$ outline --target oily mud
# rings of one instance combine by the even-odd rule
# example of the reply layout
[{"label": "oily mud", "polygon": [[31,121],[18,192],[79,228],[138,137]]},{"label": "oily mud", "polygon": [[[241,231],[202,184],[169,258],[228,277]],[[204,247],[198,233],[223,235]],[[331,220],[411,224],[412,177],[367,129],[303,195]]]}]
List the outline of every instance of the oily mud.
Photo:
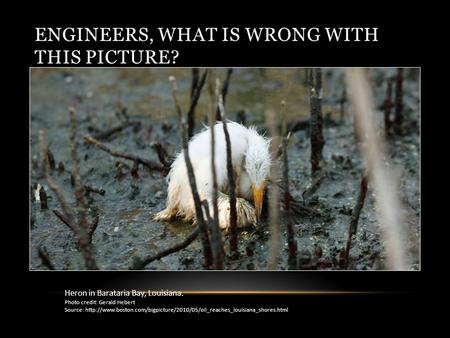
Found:
[{"label": "oily mud", "polygon": [[[162,223],[152,221],[152,215],[164,208],[167,184],[164,175],[141,166],[134,175],[132,162],[114,157],[84,142],[84,135],[101,136],[103,143],[116,150],[135,154],[159,163],[153,144],[159,143],[170,157],[180,150],[179,131],[167,78],[173,74],[177,79],[180,104],[186,111],[189,101],[191,69],[31,69],[30,192],[30,269],[46,269],[38,256],[38,248],[44,246],[54,267],[63,270],[85,269],[73,234],[51,211],[60,207],[46,184],[39,167],[38,131],[46,130],[48,145],[56,163],[51,175],[71,204],[75,204],[71,182],[71,166],[69,137],[70,125],[68,106],[76,107],[78,126],[78,160],[85,183],[104,190],[104,195],[92,192],[87,196],[89,218],[99,215],[99,223],[92,240],[96,259],[100,269],[127,270],[135,258],[158,252],[183,240],[194,230],[194,226],[180,222]],[[303,202],[303,193],[311,183],[309,130],[307,120],[309,116],[309,92],[304,69],[234,69],[225,106],[230,118],[265,130],[265,110],[279,111],[281,101],[285,100],[288,121],[305,119],[292,134],[288,149],[290,173],[290,190],[295,200],[314,210],[314,214],[295,215],[294,229],[298,250],[297,269],[342,269],[341,253],[346,244],[351,215],[357,200],[363,165],[354,133],[350,104],[344,103],[341,117],[341,99],[344,86],[343,69],[323,69],[324,150],[324,176],[319,188]],[[388,154],[386,161],[397,175],[405,222],[403,239],[411,269],[420,269],[420,75],[418,69],[405,69],[403,105],[405,116],[402,135],[389,136],[387,140]],[[373,192],[370,186],[352,245],[348,269],[384,269],[383,237],[378,224]],[[264,221],[256,228],[239,231],[240,259],[227,261],[226,269],[266,270],[270,244],[269,226]],[[187,248],[149,264],[145,269],[158,270],[202,270],[201,242],[197,239]],[[380,132],[384,130],[382,106],[385,96],[387,79],[396,75],[396,69],[370,69],[370,77],[376,102],[380,106],[376,109]],[[196,111],[196,132],[202,129],[210,99],[205,88]],[[288,249],[282,224],[282,251],[279,269],[287,269]],[[48,210],[41,210],[37,187],[44,189],[48,197]],[[215,69],[214,74],[223,78],[225,69]],[[131,122],[120,130],[125,120]]]}]

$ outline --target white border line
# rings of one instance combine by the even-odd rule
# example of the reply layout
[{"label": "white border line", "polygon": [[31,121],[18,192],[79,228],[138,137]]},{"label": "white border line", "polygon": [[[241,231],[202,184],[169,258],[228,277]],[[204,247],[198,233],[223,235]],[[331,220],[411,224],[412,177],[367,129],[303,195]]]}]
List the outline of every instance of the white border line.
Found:
[{"label": "white border line", "polygon": [[[401,271],[412,272],[422,272],[422,215],[421,174],[422,157],[421,138],[422,134],[421,125],[422,101],[422,67],[418,66],[414,67],[410,66],[405,67],[397,66],[384,67],[380,66],[374,67],[348,67],[332,67],[329,66],[325,67],[319,67],[323,69],[394,69],[398,68],[411,69],[419,69],[419,151],[420,155],[419,168],[419,206],[420,210],[419,219],[419,270],[341,270],[337,269],[327,270],[198,270],[124,270],[120,269],[114,270],[78,270],[74,269],[68,270],[31,269],[31,202],[28,196],[29,212],[29,222],[28,226],[29,238],[29,253],[28,272],[35,272],[47,271],[51,272],[72,272],[76,271],[83,272],[100,272],[104,271],[119,272],[136,272],[140,273],[153,272],[225,272],[293,272],[311,273],[332,272],[397,272]],[[31,87],[31,70],[34,69],[137,69],[189,69],[193,68],[222,69],[232,68],[239,69],[256,69],[260,68],[269,69],[293,69],[316,68],[310,66],[298,67],[300,66],[290,67],[270,67],[266,66],[262,67],[255,66],[249,67],[204,67],[200,66],[166,67],[162,66],[150,67],[117,67],[113,66],[107,67],[79,67],[63,66],[59,67],[53,66],[46,66],[38,67],[34,66],[29,68],[29,130],[28,139],[29,145],[28,149],[29,155],[29,189],[31,186]]]}]

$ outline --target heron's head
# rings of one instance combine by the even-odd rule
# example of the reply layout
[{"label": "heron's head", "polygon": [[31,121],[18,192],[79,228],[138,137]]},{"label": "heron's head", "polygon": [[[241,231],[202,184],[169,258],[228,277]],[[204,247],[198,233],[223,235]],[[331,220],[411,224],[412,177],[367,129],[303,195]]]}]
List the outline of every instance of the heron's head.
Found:
[{"label": "heron's head", "polygon": [[256,213],[258,220],[261,214],[264,192],[270,170],[271,161],[269,149],[270,141],[257,133],[256,129],[250,127],[249,131],[248,142],[248,147],[245,156],[245,169],[248,174],[252,184],[252,190]]}]

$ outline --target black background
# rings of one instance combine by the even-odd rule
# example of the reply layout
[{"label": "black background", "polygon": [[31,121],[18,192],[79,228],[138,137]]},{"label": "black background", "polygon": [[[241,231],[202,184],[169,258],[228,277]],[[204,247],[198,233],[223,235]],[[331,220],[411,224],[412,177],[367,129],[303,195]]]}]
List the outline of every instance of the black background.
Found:
[{"label": "black background", "polygon": [[[428,191],[432,185],[428,179],[428,171],[425,165],[431,146],[426,139],[430,111],[437,108],[428,93],[432,91],[437,66],[432,50],[434,33],[418,23],[418,13],[382,9],[369,17],[358,14],[345,18],[339,14],[317,16],[305,6],[298,16],[274,15],[269,19],[262,20],[256,13],[238,21],[232,12],[219,22],[207,15],[195,20],[188,15],[183,19],[152,20],[163,16],[153,12],[146,17],[134,20],[121,18],[112,22],[102,22],[103,16],[82,20],[63,21],[60,16],[34,23],[29,22],[15,23],[13,32],[8,37],[8,72],[11,77],[7,83],[12,90],[6,101],[14,103],[6,115],[13,120],[6,125],[8,142],[13,145],[11,155],[4,154],[6,177],[14,176],[2,189],[7,200],[3,226],[12,231],[11,240],[5,240],[4,261],[12,266],[3,272],[12,284],[9,294],[17,311],[37,318],[63,314],[64,289],[162,289],[205,290],[297,290],[376,291],[372,293],[348,295],[250,296],[193,296],[153,299],[151,304],[182,305],[194,306],[199,304],[242,306],[289,306],[291,313],[303,312],[320,319],[329,320],[340,314],[351,316],[369,316],[372,326],[379,313],[377,308],[383,308],[383,318],[388,319],[392,314],[404,313],[414,320],[420,307],[419,302],[436,296],[440,289],[432,278],[436,250],[429,227],[433,225],[428,206],[433,204]],[[28,181],[29,79],[29,67],[33,66],[33,50],[42,46],[33,44],[35,26],[57,26],[79,25],[90,26],[188,26],[193,27],[220,26],[348,26],[379,27],[379,42],[311,43],[267,43],[249,44],[245,43],[165,44],[164,48],[180,50],[180,55],[175,66],[237,66],[330,67],[361,66],[422,67],[422,123],[421,128],[422,150],[422,197],[422,247],[421,272],[348,272],[344,271],[266,272],[261,271],[243,272],[74,272],[28,271],[28,213],[29,191]],[[131,49],[129,44],[102,44],[94,47],[101,49]],[[157,49],[159,45],[155,44],[149,48]],[[342,311],[347,306],[353,310]]]}]

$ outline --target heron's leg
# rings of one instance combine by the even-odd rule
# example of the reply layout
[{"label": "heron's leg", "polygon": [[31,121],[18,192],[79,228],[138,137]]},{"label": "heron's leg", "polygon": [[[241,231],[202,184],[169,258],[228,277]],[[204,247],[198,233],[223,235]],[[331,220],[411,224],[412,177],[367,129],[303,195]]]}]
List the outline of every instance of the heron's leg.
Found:
[{"label": "heron's leg", "polygon": [[180,196],[181,194],[179,185],[174,182],[169,183],[167,200],[165,209],[155,214],[152,218],[156,221],[169,221],[174,219],[180,216],[180,212],[179,208],[180,202]]},{"label": "heron's leg", "polygon": [[157,213],[153,216],[153,220],[158,221],[169,221],[175,219],[177,216],[178,210],[176,209],[170,208],[168,207],[163,210]]}]

